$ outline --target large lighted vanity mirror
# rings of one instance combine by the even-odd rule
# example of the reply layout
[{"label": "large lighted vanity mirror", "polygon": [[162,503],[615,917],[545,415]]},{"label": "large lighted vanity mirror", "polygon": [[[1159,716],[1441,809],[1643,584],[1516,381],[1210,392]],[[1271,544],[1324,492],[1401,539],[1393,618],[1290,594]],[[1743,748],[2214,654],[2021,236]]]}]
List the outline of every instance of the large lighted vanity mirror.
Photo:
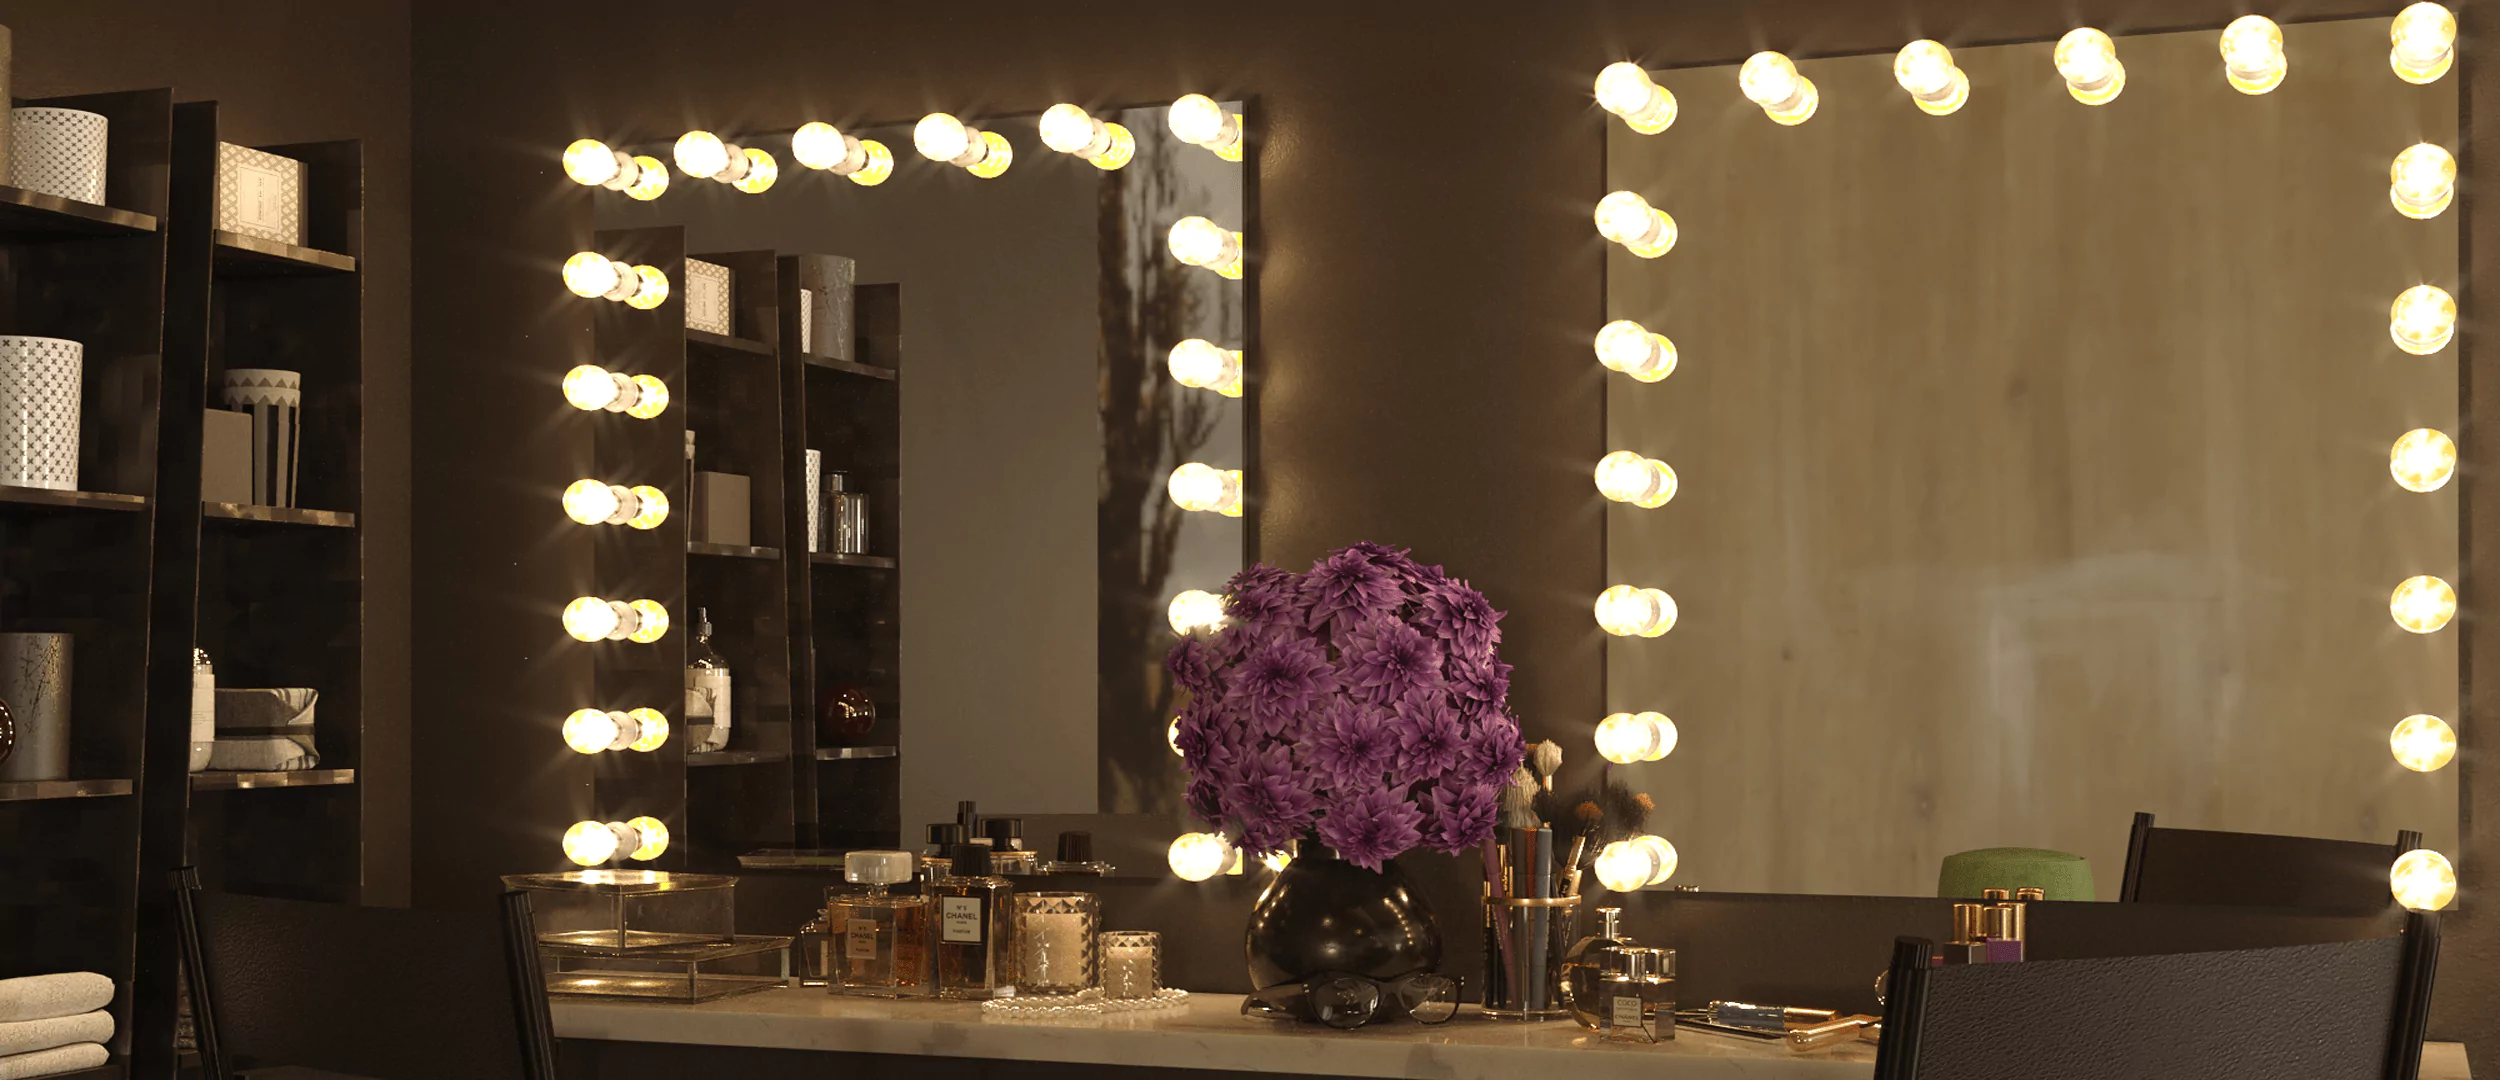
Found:
[{"label": "large lighted vanity mirror", "polygon": [[[1159,108],[1093,109],[1100,161],[1051,148],[1035,115],[964,115],[952,138],[992,150],[971,167],[924,156],[913,123],[841,126],[842,135],[881,147],[891,161],[852,175],[807,166],[827,148],[793,145],[793,129],[719,135],[773,156],[779,177],[761,194],[671,169],[671,190],[658,200],[600,199],[600,229],[679,224],[692,258],[739,265],[732,252],[829,257],[797,271],[810,308],[803,362],[807,446],[821,452],[821,484],[866,494],[862,559],[836,548],[842,512],[830,506],[811,574],[813,672],[794,672],[794,719],[818,724],[818,752],[897,746],[900,762],[817,763],[825,845],[921,844],[924,824],[955,819],[958,800],[975,800],[985,815],[1177,814],[1185,776],[1165,737],[1172,710],[1162,668],[1176,593],[1216,591],[1246,563],[1249,518],[1223,512],[1249,462],[1249,416],[1237,367],[1251,326],[1240,270],[1183,263],[1173,253],[1172,229],[1193,216],[1215,224],[1219,247],[1245,226],[1245,164],[1178,137]],[[736,362],[694,350],[689,369],[690,415],[700,441],[742,418],[707,412],[705,364]],[[825,717],[847,690],[875,704],[876,720],[845,736]],[[847,285],[854,292],[848,316],[822,297]],[[688,604],[714,603],[696,573]],[[1172,484],[1174,470],[1196,464],[1196,483]],[[739,308],[774,302],[741,294]],[[1205,507],[1184,510],[1176,490]],[[640,151],[668,159],[666,143]]]},{"label": "large lighted vanity mirror", "polygon": [[[1658,802],[1657,829],[1681,854],[1676,882],[1710,890],[1935,895],[1941,860],[1991,846],[2056,849],[2089,859],[2100,899],[2116,899],[2134,813],[2167,826],[2393,843],[2401,828],[2453,853],[2458,826],[2456,766],[2408,770],[2391,754],[2391,728],[2415,713],[2457,721],[2457,626],[2415,634],[2391,617],[2391,594],[2416,574],[2457,581],[2458,485],[2418,492],[2400,484],[2390,460],[2400,436],[2458,432],[2457,347],[2438,340],[2435,304],[2415,324],[2424,356],[2399,348],[2391,333],[2391,303],[2424,283],[2457,290],[2457,211],[2417,220],[2391,204],[2391,162],[2414,144],[2458,145],[2457,78],[2415,86],[2391,74],[2387,22],[2381,19],[2282,26],[2288,72],[2261,95],[2228,83],[2213,31],[2116,38],[2123,91],[2099,106],[2071,95],[2045,43],[1954,49],[1969,100],[1947,116],[1923,112],[1895,78],[1893,55],[1799,61],[1820,104],[1808,120],[1778,124],[1742,92],[1735,67],[1653,73],[1681,114],[1655,135],[1608,118],[1608,189],[1634,191],[1674,219],[1672,251],[1648,259],[1607,243],[1608,319],[1633,320],[1673,342],[1673,374],[1654,382],[1602,371],[1610,449],[1665,462],[1678,482],[1672,501],[1655,508],[1608,503],[1609,580],[1671,594],[1679,613],[1659,638],[1609,638],[1609,708],[1660,712],[1681,738],[1655,763],[1616,766]],[[2416,486],[2446,477],[2436,444],[2401,461]],[[2402,613],[2438,622],[2436,589]]]}]

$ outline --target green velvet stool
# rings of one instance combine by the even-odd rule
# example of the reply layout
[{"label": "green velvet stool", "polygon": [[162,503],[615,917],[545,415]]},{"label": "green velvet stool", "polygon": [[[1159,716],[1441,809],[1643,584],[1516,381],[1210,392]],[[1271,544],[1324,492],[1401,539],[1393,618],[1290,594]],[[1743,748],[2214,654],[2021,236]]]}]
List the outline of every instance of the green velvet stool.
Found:
[{"label": "green velvet stool", "polygon": [[2047,901],[2092,901],[2095,897],[2092,873],[2087,859],[2069,853],[2040,849],[2007,847],[1972,850],[1945,857],[1939,876],[1938,897],[1953,899],[1979,899],[1984,889],[2042,888]]}]

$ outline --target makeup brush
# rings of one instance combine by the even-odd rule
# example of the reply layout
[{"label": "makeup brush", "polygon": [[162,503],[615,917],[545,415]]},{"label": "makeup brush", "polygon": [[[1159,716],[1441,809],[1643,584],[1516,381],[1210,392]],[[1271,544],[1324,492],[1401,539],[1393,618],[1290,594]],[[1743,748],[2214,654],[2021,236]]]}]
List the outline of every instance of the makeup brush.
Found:
[{"label": "makeup brush", "polygon": [[1502,792],[1500,803],[1503,825],[1513,828],[1536,829],[1540,823],[1533,806],[1541,787],[1527,768],[1521,767],[1514,775],[1511,782]]},{"label": "makeup brush", "polygon": [[1553,791],[1555,775],[1562,763],[1562,751],[1558,744],[1550,740],[1539,742],[1535,748],[1533,758],[1537,773],[1541,779],[1543,790],[1549,793]]},{"label": "makeup brush", "polygon": [[1603,822],[1603,811],[1594,801],[1583,801],[1574,810],[1575,825],[1569,852],[1569,860],[1564,872],[1564,896],[1578,896],[1583,872],[1581,864],[1591,837]]}]

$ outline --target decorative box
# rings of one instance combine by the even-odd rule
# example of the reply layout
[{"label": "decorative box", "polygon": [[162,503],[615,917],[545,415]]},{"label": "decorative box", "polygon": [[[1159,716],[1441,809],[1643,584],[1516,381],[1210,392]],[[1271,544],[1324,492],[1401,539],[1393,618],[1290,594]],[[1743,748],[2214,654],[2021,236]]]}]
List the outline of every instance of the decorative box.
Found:
[{"label": "decorative box", "polygon": [[727,267],[690,258],[685,261],[684,303],[685,324],[688,328],[725,336],[734,335],[734,302],[731,272]]},{"label": "decorative box", "polygon": [[245,504],[252,502],[253,418],[249,414],[226,409],[204,409],[201,484],[202,502]]},{"label": "decorative box", "polygon": [[561,873],[506,875],[502,879],[506,887],[530,891],[538,937],[542,946],[594,950],[632,950],[734,942],[734,876],[639,870],[592,869]]},{"label": "decorative box", "polygon": [[577,997],[616,998],[689,1004],[784,986],[789,981],[789,936],[741,935],[728,942],[617,951],[547,943],[541,946],[542,965],[549,994]]},{"label": "decorative box", "polygon": [[300,160],[220,142],[217,184],[217,229],[259,239],[299,246],[304,244],[306,216],[306,164]]},{"label": "decorative box", "polygon": [[12,109],[8,179],[10,186],[92,204],[104,203],[109,121],[103,114],[67,108],[31,107]]},{"label": "decorative box", "polygon": [[693,487],[695,516],[692,520],[692,538],[699,541],[745,547],[751,543],[751,482],[748,476],[699,470],[695,474]]},{"label": "decorative box", "polygon": [[0,336],[0,484],[58,490],[78,490],[83,358],[83,344],[49,337]]}]

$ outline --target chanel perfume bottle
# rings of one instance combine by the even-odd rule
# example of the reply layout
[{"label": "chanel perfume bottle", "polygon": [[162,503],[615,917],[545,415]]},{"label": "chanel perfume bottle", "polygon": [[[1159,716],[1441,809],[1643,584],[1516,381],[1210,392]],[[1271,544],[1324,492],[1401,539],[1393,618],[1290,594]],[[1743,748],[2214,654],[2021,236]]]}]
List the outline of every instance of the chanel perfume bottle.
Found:
[{"label": "chanel perfume bottle", "polygon": [[1013,993],[1012,955],[1007,942],[1013,886],[1007,879],[990,875],[990,849],[968,843],[956,846],[948,875],[930,880],[927,891],[933,910],[936,994],[943,998],[979,1000]]},{"label": "chanel perfume bottle", "polygon": [[1600,1031],[1606,1039],[1655,1043],[1675,1038],[1674,952],[1670,950],[1624,946],[1607,953],[1605,973],[1600,982]]},{"label": "chanel perfume bottle", "polygon": [[828,965],[839,993],[874,996],[924,996],[929,992],[928,899],[917,895],[889,893],[889,887],[913,880],[915,858],[911,853],[898,851],[853,851],[844,857],[845,879],[861,887],[858,892],[842,896],[832,910],[838,941],[828,944]]},{"label": "chanel perfume bottle", "polygon": [[1561,983],[1565,1001],[1579,1026],[1591,1030],[1601,1030],[1606,1024],[1601,1012],[1601,990],[1608,957],[1618,950],[1637,945],[1620,928],[1621,907],[1598,908],[1599,928],[1595,934],[1581,939],[1566,952],[1562,962]]},{"label": "chanel perfume bottle", "polygon": [[685,676],[686,696],[685,719],[687,730],[686,750],[691,753],[718,751],[727,745],[732,727],[731,671],[712,646],[712,629],[708,619],[708,608],[698,608],[695,638],[688,649]]}]

